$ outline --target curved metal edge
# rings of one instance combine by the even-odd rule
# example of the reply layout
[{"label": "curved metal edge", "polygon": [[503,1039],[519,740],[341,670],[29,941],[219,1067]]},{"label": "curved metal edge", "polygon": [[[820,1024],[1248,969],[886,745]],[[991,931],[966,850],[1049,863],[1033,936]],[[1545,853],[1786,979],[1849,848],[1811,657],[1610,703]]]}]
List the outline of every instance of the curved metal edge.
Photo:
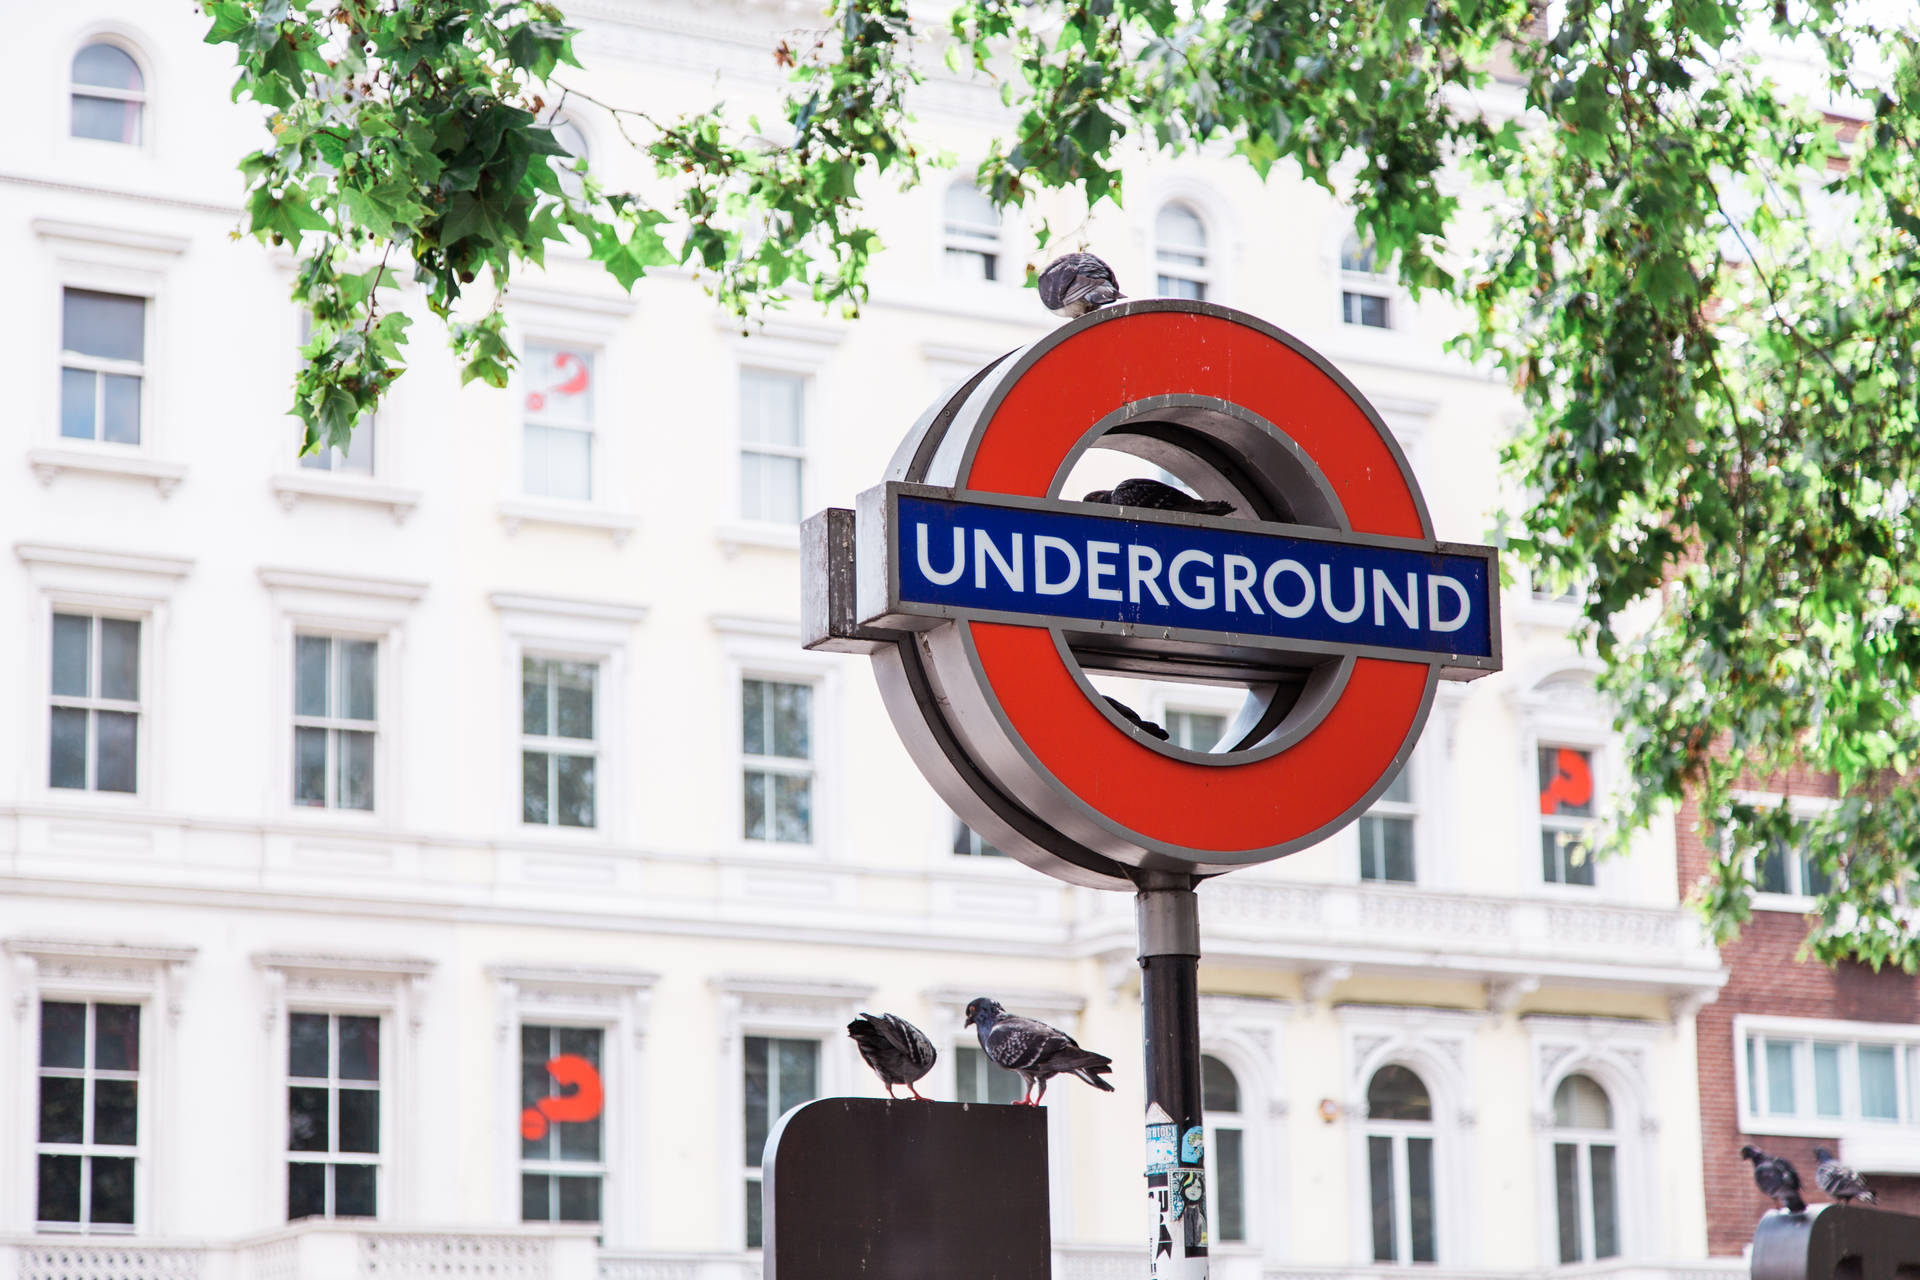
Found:
[{"label": "curved metal edge", "polygon": [[901,441],[889,462],[885,478],[894,480],[915,480],[926,468],[951,422],[980,383],[1011,356],[1017,354],[1018,348],[992,360],[968,377],[955,384],[933,401]]}]

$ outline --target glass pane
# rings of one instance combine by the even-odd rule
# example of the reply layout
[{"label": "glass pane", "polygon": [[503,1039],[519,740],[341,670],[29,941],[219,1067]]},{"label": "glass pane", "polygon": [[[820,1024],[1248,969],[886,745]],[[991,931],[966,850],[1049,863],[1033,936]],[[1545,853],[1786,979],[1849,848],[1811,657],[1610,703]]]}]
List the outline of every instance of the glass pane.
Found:
[{"label": "glass pane", "polygon": [[340,640],[343,690],[337,704],[341,718],[366,721],[376,720],[376,681],[377,643],[369,640]]},{"label": "glass pane", "polygon": [[324,717],[329,714],[329,668],[331,641],[325,636],[299,635],[296,639],[295,668],[295,714]]},{"label": "glass pane", "polygon": [[58,1156],[41,1154],[38,1160],[38,1188],[36,1218],[42,1222],[78,1222],[80,1214],[80,1192],[81,1158],[77,1156]]},{"label": "glass pane", "polygon": [[762,1247],[762,1223],[763,1203],[760,1180],[750,1177],[745,1180],[746,1247],[750,1249]]},{"label": "glass pane", "polygon": [[364,419],[354,425],[345,448],[332,450],[335,471],[371,476],[374,472],[375,440],[375,422]]},{"label": "glass pane", "polygon": [[380,1149],[380,1090],[367,1088],[343,1088],[338,1091],[339,1134],[338,1149],[343,1152],[378,1153]]},{"label": "glass pane", "polygon": [[320,448],[313,451],[299,455],[298,464],[301,468],[327,471],[332,469],[334,451],[328,448]]},{"label": "glass pane", "polygon": [[1433,1142],[1431,1138],[1407,1137],[1406,1142],[1410,1212],[1411,1262],[1436,1262],[1435,1217],[1432,1148]]},{"label": "glass pane", "polygon": [[89,713],[83,710],[57,707],[51,710],[49,757],[49,782],[51,787],[84,789],[86,785],[86,744]]},{"label": "glass pane", "polygon": [[522,687],[522,733],[530,735],[545,736],[550,734],[548,694],[548,682],[553,664],[550,660],[523,658]]},{"label": "glass pane", "polygon": [[40,1079],[39,1117],[38,1128],[39,1141],[45,1143],[80,1143],[84,1141],[84,1081],[76,1077],[48,1077]]},{"label": "glass pane", "polygon": [[1769,1040],[1765,1044],[1766,1069],[1768,1078],[1768,1112],[1777,1115],[1792,1115],[1795,1110],[1794,1063],[1793,1046],[1791,1042],[1777,1042]]},{"label": "glass pane", "polygon": [[1026,1086],[1020,1077],[1014,1072],[987,1061],[982,1053],[980,1058],[986,1081],[986,1102],[997,1105],[1008,1105],[1018,1102],[1026,1093]]},{"label": "glass pane", "polygon": [[101,711],[94,713],[98,752],[95,773],[96,790],[131,793],[137,789],[137,732],[138,716],[131,713]]},{"label": "glass pane", "polygon": [[810,735],[811,685],[782,683],[772,685],[773,741],[770,754],[783,757],[803,759],[810,757]]},{"label": "glass pane", "polygon": [[750,840],[765,840],[769,838],[766,813],[767,789],[767,778],[764,774],[749,772],[744,775],[744,837]]},{"label": "glass pane", "polygon": [[747,1168],[759,1168],[769,1127],[770,1041],[764,1037],[744,1037],[743,1053],[744,1142],[743,1161]]},{"label": "glass pane", "polygon": [[339,1078],[346,1080],[376,1081],[380,1079],[379,1045],[380,1019],[376,1016],[343,1016],[338,1016],[339,1058]]},{"label": "glass pane", "polygon": [[1403,768],[1396,776],[1379,798],[1379,802],[1386,802],[1402,804],[1411,804],[1413,800],[1410,772]]},{"label": "glass pane", "polygon": [[955,1100],[962,1103],[975,1104],[984,1102],[982,1086],[982,1071],[985,1061],[984,1054],[978,1050],[957,1046],[953,1051],[955,1072]]},{"label": "glass pane", "polygon": [[602,1117],[597,1116],[591,1119],[554,1124],[551,1129],[557,1136],[558,1149],[557,1158],[564,1161],[577,1161],[596,1162],[602,1158]]},{"label": "glass pane", "polygon": [[63,291],[63,349],[100,358],[138,362],[144,359],[144,335],[145,299],[70,288]]},{"label": "glass pane", "polygon": [[1371,1134],[1368,1138],[1373,1250],[1373,1260],[1383,1262],[1397,1262],[1395,1197],[1393,1179],[1392,1138]]},{"label": "glass pane", "polygon": [[522,784],[523,788],[523,822],[535,824],[546,824],[551,822],[548,799],[550,758],[547,753],[523,752]]},{"label": "glass pane", "polygon": [[101,650],[100,697],[128,701],[137,701],[139,697],[139,650],[140,622],[132,620],[106,618],[101,620]]},{"label": "glass pane", "polygon": [[91,370],[63,368],[61,372],[60,432],[65,438],[96,439],[96,396],[99,375]]},{"label": "glass pane", "polygon": [[594,396],[595,354],[590,351],[529,342],[523,364],[526,389],[525,408],[528,419],[555,425],[590,429],[594,423]]},{"label": "glass pane", "polygon": [[600,1217],[600,1179],[596,1177],[556,1177],[559,1220],[573,1222],[598,1222]]},{"label": "glass pane", "polygon": [[564,755],[556,755],[553,760],[556,771],[556,798],[557,820],[559,825],[587,828],[596,826],[595,801],[595,783],[596,761],[593,757]]},{"label": "glass pane", "polygon": [[1203,1112],[1238,1112],[1240,1108],[1237,1081],[1230,1068],[1211,1055],[1203,1056],[1201,1061],[1202,1075]]},{"label": "glass pane", "polygon": [[1165,726],[1174,745],[1196,751],[1209,752],[1218,744],[1226,726],[1225,717],[1206,713],[1170,710],[1165,715]]},{"label": "glass pane", "polygon": [[55,614],[53,618],[51,675],[51,692],[61,696],[85,697],[91,694],[91,650],[92,620],[90,616]]},{"label": "glass pane", "polygon": [[526,491],[531,495],[583,501],[591,499],[591,433],[586,431],[530,425],[525,428]]},{"label": "glass pane", "polygon": [[1559,1260],[1564,1263],[1582,1261],[1582,1230],[1577,1173],[1578,1146],[1567,1143],[1555,1143],[1554,1152],[1559,1251]]},{"label": "glass pane", "polygon": [[326,1014],[292,1013],[289,1020],[289,1075],[298,1078],[324,1079],[328,1078],[329,1041],[328,1037],[329,1019]]},{"label": "glass pane", "polygon": [[576,662],[558,662],[553,664],[554,727],[553,732],[556,736],[589,740],[595,737],[594,718],[595,689],[598,669],[597,664]]},{"label": "glass pane", "polygon": [[1397,1121],[1431,1121],[1432,1115],[1430,1098],[1424,1083],[1416,1073],[1400,1065],[1387,1065],[1377,1071],[1370,1082],[1368,1092],[1368,1114],[1371,1119]]},{"label": "glass pane", "polygon": [[551,1207],[549,1199],[550,1177],[543,1174],[522,1174],[522,1217],[524,1221],[551,1221]]},{"label": "glass pane", "polygon": [[91,1190],[90,1221],[99,1224],[131,1224],[134,1220],[134,1159],[127,1157],[106,1157],[96,1156],[91,1158]]},{"label": "glass pane", "polygon": [[766,682],[755,680],[743,681],[742,716],[742,751],[748,755],[766,754],[765,709],[767,686]]},{"label": "glass pane", "polygon": [[560,1053],[581,1057],[598,1068],[601,1064],[601,1046],[604,1032],[594,1028],[559,1028],[557,1038]]},{"label": "glass pane", "polygon": [[1164,206],[1157,215],[1155,226],[1155,237],[1161,258],[1184,262],[1195,262],[1203,259],[1207,242],[1204,222],[1192,209],[1182,204],[1175,203]]},{"label": "glass pane", "polygon": [[1758,892],[1781,894],[1790,893],[1792,888],[1789,878],[1789,859],[1791,854],[1776,842],[1758,853],[1755,862],[1755,887]]},{"label": "glass pane", "polygon": [[992,281],[998,278],[998,254],[968,249],[948,247],[943,252],[943,274],[948,278],[969,280]]},{"label": "glass pane", "polygon": [[[554,1095],[554,1083],[546,1065],[551,1056],[551,1028],[540,1026],[523,1026],[521,1033],[521,1106],[523,1110],[534,1107],[543,1099]],[[552,1126],[539,1139],[522,1138],[522,1156],[527,1159],[550,1159],[555,1138]]]},{"label": "glass pane", "polygon": [[775,1042],[778,1047],[778,1074],[779,1082],[777,1115],[814,1098],[817,1093],[817,1068],[819,1053],[819,1042],[807,1040],[780,1040]]},{"label": "glass pane", "polygon": [[138,1072],[140,1063],[139,1047],[140,1009],[138,1005],[102,1004],[95,1006],[95,1041],[94,1064],[99,1070]]},{"label": "glass pane", "polygon": [[1553,1117],[1555,1127],[1606,1130],[1611,1128],[1611,1109],[1609,1099],[1603,1088],[1588,1076],[1576,1074],[1565,1078],[1556,1089],[1553,1101]]},{"label": "glass pane", "polygon": [[326,803],[326,764],[328,731],[324,729],[297,727],[294,731],[295,736],[294,753],[294,802],[299,805],[322,806]]},{"label": "glass pane", "polygon": [[1591,752],[1571,748],[1550,746],[1538,748],[1539,812],[1544,815],[1588,817],[1593,815],[1594,784]]},{"label": "glass pane", "polygon": [[288,1147],[294,1151],[328,1151],[329,1145],[328,1088],[315,1086],[291,1086],[289,1090],[289,1114]]},{"label": "glass pane", "polygon": [[309,1217],[325,1216],[325,1180],[326,1166],[320,1164],[295,1163],[288,1165],[288,1221]]},{"label": "glass pane", "polygon": [[1206,296],[1206,287],[1203,282],[1185,277],[1161,275],[1157,277],[1157,290],[1162,296],[1200,301],[1204,301]]},{"label": "glass pane", "polygon": [[743,455],[743,474],[758,476],[756,491],[760,494],[758,510],[743,510],[744,518],[794,525],[800,520],[802,501],[802,460],[798,458],[748,453]]},{"label": "glass pane", "polygon": [[811,843],[811,778],[785,775],[774,775],[774,824],[773,839],[780,842],[802,844]]},{"label": "glass pane", "polygon": [[81,1003],[57,1002],[42,1002],[41,1007],[40,1065],[49,1067],[78,1068],[84,1066],[86,1005]]},{"label": "glass pane", "polygon": [[1350,233],[1343,242],[1340,257],[1341,270],[1372,274],[1376,272],[1376,254],[1371,240],[1364,241],[1355,233]]},{"label": "glass pane", "polygon": [[1756,1038],[1748,1037],[1746,1041],[1746,1060],[1749,1095],[1748,1103],[1750,1111],[1757,1115],[1760,1111],[1760,1093]]},{"label": "glass pane", "polygon": [[137,145],[140,140],[141,104],[127,100],[102,98],[77,93],[72,96],[72,136]]},{"label": "glass pane", "polygon": [[1801,892],[1809,896],[1816,896],[1831,892],[1834,879],[1811,850],[1802,850],[1797,853],[1800,865],[1801,885]]},{"label": "glass pane", "polygon": [[134,60],[123,50],[107,43],[93,43],[82,48],[75,56],[72,68],[73,84],[117,89],[138,92],[143,88],[142,77]]},{"label": "glass pane", "polygon": [[1213,1203],[1210,1207],[1216,1224],[1218,1238],[1224,1241],[1241,1241],[1245,1239],[1242,1139],[1242,1132],[1237,1129],[1220,1129],[1215,1132],[1213,1163]]},{"label": "glass pane", "polygon": [[342,809],[371,810],[374,806],[374,762],[375,734],[365,732],[335,731],[338,741],[339,798],[338,805]]},{"label": "glass pane", "polygon": [[1590,1166],[1592,1185],[1595,1259],[1615,1257],[1620,1253],[1617,1212],[1615,1147],[1596,1143],[1589,1148]]},{"label": "glass pane", "polygon": [[1001,216],[989,197],[970,182],[958,181],[948,187],[943,203],[943,212],[948,234],[957,232],[998,236]]},{"label": "glass pane", "polygon": [[335,1191],[334,1217],[376,1217],[376,1167],[369,1165],[344,1164],[334,1167]]},{"label": "glass pane", "polygon": [[97,1079],[94,1086],[93,1142],[103,1145],[131,1146],[137,1144],[137,1082],[127,1080]]},{"label": "glass pane", "polygon": [[748,369],[741,371],[741,440],[749,444],[768,444],[798,448],[804,444],[804,408],[805,378],[795,375]]},{"label": "glass pane", "polygon": [[1862,1045],[1857,1048],[1860,1078],[1860,1106],[1862,1118],[1870,1119],[1893,1120],[1898,1119],[1897,1090],[1895,1080],[1895,1049],[1891,1046],[1874,1046]]},{"label": "glass pane", "polygon": [[1812,1049],[1816,1111],[1820,1116],[1837,1117],[1842,1114],[1840,1052],[1840,1045],[1815,1043]]},{"label": "glass pane", "polygon": [[122,374],[105,374],[103,378],[100,438],[108,442],[136,445],[140,442],[141,396],[142,379],[137,376]]}]

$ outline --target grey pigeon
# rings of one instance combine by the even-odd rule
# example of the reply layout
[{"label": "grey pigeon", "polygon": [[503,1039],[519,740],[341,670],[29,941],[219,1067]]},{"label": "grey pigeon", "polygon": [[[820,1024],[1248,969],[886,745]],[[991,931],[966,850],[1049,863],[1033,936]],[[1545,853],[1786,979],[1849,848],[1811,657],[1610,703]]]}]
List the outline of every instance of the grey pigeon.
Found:
[{"label": "grey pigeon", "polygon": [[1801,1183],[1797,1172],[1789,1161],[1782,1157],[1771,1156],[1755,1146],[1746,1145],[1741,1148],[1740,1155],[1754,1164],[1753,1174],[1756,1187],[1790,1213],[1804,1213],[1806,1205],[1800,1194]]},{"label": "grey pigeon", "polygon": [[1816,1186],[1835,1200],[1847,1203],[1855,1201],[1870,1205],[1877,1204],[1877,1196],[1854,1169],[1837,1161],[1830,1150],[1822,1146],[1814,1148],[1818,1163],[1815,1176]]},{"label": "grey pigeon", "polygon": [[1112,1092],[1114,1088],[1099,1077],[1111,1071],[1111,1060],[1106,1056],[1080,1048],[1071,1036],[1037,1020],[1007,1014],[1000,1003],[982,996],[971,1001],[966,1008],[964,1025],[976,1027],[980,1046],[990,1061],[1021,1076],[1027,1088],[1019,1105],[1039,1106],[1049,1079],[1058,1074],[1072,1074],[1100,1090]]},{"label": "grey pigeon", "polygon": [[1160,740],[1169,740],[1169,733],[1163,726],[1145,719],[1125,704],[1110,696],[1103,695],[1105,701],[1125,719],[1146,733]]},{"label": "grey pigeon", "polygon": [[907,1086],[915,1099],[927,1101],[914,1087],[914,1082],[927,1075],[935,1064],[937,1053],[929,1038],[912,1024],[895,1015],[862,1013],[848,1024],[848,1034],[855,1042],[863,1058],[886,1087],[890,1099],[895,1098],[894,1087],[901,1085]]},{"label": "grey pigeon", "polygon": [[1209,501],[1193,497],[1174,487],[1152,479],[1137,478],[1123,481],[1112,489],[1090,491],[1081,501],[1147,509],[1219,516],[1231,514],[1234,504],[1223,501]]},{"label": "grey pigeon", "polygon": [[1072,252],[1055,259],[1040,272],[1037,283],[1041,301],[1053,313],[1069,318],[1076,318],[1091,310],[1122,299],[1112,268],[1099,257],[1087,252]]}]

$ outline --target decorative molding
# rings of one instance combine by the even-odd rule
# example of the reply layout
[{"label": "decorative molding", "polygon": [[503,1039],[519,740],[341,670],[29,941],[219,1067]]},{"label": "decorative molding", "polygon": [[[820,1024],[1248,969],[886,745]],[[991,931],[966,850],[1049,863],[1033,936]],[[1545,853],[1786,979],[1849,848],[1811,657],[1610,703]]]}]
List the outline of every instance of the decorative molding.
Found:
[{"label": "decorative molding", "polygon": [[181,255],[192,245],[189,238],[121,227],[38,218],[29,223],[35,235],[41,238],[111,246],[167,255]]},{"label": "decorative molding", "polygon": [[62,939],[11,938],[0,944],[11,955],[32,957],[44,966],[50,960],[116,962],[120,964],[177,965],[188,963],[199,952],[197,947],[159,944],[124,944]]},{"label": "decorative molding", "polygon": [[24,542],[14,544],[15,555],[28,565],[54,565],[72,568],[87,568],[179,579],[189,575],[196,561],[190,558],[171,557],[68,545]]},{"label": "decorative molding", "polygon": [[1486,985],[1488,1010],[1497,1016],[1504,1017],[1512,1012],[1526,997],[1540,989],[1540,978],[1535,975],[1518,975],[1491,980]]},{"label": "decorative molding", "polygon": [[799,639],[799,623],[793,620],[744,615],[714,614],[708,618],[710,626],[716,631],[727,634],[782,639]]},{"label": "decorative molding", "polygon": [[36,448],[26,451],[26,459],[39,483],[47,488],[64,473],[71,472],[123,478],[152,483],[162,499],[169,499],[188,471],[184,464],[164,461],[140,455],[89,451],[63,448]]},{"label": "decorative molding", "polygon": [[717,527],[716,536],[723,552],[728,558],[732,558],[743,548],[752,547],[783,551],[797,551],[799,546],[798,526],[748,523],[750,522],[728,522]]},{"label": "decorative molding", "polygon": [[642,623],[650,613],[650,606],[643,604],[567,597],[528,592],[494,591],[488,597],[491,604],[497,611],[531,613],[611,622]]},{"label": "decorative molding", "polygon": [[560,312],[588,313],[593,315],[623,318],[632,314],[637,309],[637,303],[630,294],[590,293],[516,284],[510,287],[505,296],[506,305],[510,308],[547,309]]},{"label": "decorative molding", "polygon": [[309,570],[270,568],[264,567],[258,570],[260,581],[271,590],[307,591],[418,602],[426,593],[429,585],[424,582]]},{"label": "decorative molding", "polygon": [[523,524],[601,531],[607,534],[616,548],[624,547],[630,536],[638,526],[638,518],[631,514],[584,506],[563,505],[516,499],[503,501],[498,506],[498,513],[504,529],[509,536],[517,536]]},{"label": "decorative molding", "polygon": [[1353,973],[1353,965],[1345,963],[1336,963],[1303,971],[1301,980],[1304,999],[1310,1007],[1319,1006],[1328,1000],[1335,986],[1351,977]]},{"label": "decorative molding", "polygon": [[178,198],[141,191],[123,189],[90,183],[67,182],[11,173],[0,173],[0,183],[91,196],[103,196],[149,204],[231,216],[245,212],[245,207],[237,203],[216,203]]},{"label": "decorative molding", "polygon": [[[1055,989],[1027,989],[996,986],[994,997],[1007,1011],[1045,1021],[1065,1021],[1078,1018],[1087,1006],[1086,998],[1079,993]],[[923,990],[923,998],[937,1011],[951,1014],[954,1022],[958,1023],[967,1005],[983,993],[976,987],[942,986]]]},{"label": "decorative molding", "polygon": [[280,473],[270,479],[270,488],[283,511],[291,513],[303,497],[386,508],[396,525],[403,525],[418,505],[421,497],[419,490],[351,477],[335,476],[328,472],[311,471]]},{"label": "decorative molding", "polygon": [[849,331],[849,326],[824,322],[810,322],[790,317],[780,318],[766,318],[752,324],[743,332],[740,321],[723,313],[715,313],[715,328],[731,336],[739,343],[750,346],[757,340],[829,348],[842,343]]},{"label": "decorative molding", "polygon": [[251,957],[255,966],[264,970],[277,970],[287,973],[322,973],[378,976],[393,980],[424,977],[435,969],[435,961],[415,957],[384,955],[352,955],[316,953],[261,952]]}]

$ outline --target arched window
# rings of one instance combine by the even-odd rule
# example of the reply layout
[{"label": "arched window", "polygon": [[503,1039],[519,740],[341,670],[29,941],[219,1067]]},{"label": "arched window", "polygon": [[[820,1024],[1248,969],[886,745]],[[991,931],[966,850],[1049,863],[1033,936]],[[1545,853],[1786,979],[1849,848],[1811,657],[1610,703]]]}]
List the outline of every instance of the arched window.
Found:
[{"label": "arched window", "polygon": [[1606,1091],[1588,1075],[1574,1074],[1564,1078],[1554,1093],[1552,1112],[1552,1144],[1558,1225],[1559,1259],[1563,1262],[1591,1261],[1620,1255],[1617,1141],[1613,1128],[1613,1110]]},{"label": "arched window", "polygon": [[80,48],[72,63],[71,123],[71,136],[135,145],[142,141],[145,93],[143,76],[133,57],[115,44],[97,41]]},{"label": "arched window", "polygon": [[1370,240],[1363,241],[1357,232],[1350,231],[1342,245],[1340,257],[1342,280],[1342,318],[1346,324],[1384,329],[1391,328],[1390,286],[1378,265],[1375,247]]},{"label": "arched window", "polygon": [[555,140],[569,154],[554,157],[553,162],[562,189],[570,198],[579,199],[583,191],[583,177],[575,166],[589,158],[589,146],[583,131],[571,119],[562,118],[551,121],[547,126]]},{"label": "arched window", "polygon": [[1175,202],[1162,206],[1155,223],[1156,290],[1162,296],[1205,301],[1210,268],[1206,226],[1197,213],[1187,205]]},{"label": "arched window", "polygon": [[1433,1262],[1437,1261],[1433,1106],[1427,1087],[1419,1075],[1404,1066],[1389,1064],[1376,1071],[1368,1085],[1365,1136],[1369,1171],[1373,1259],[1382,1262]]},{"label": "arched window", "polygon": [[1202,1100],[1206,1133],[1206,1162],[1212,1185],[1209,1192],[1213,1239],[1224,1242],[1241,1242],[1247,1240],[1244,1136],[1240,1087],[1230,1067],[1211,1055],[1202,1057]]},{"label": "arched window", "polygon": [[963,279],[994,281],[1000,279],[1001,219],[999,211],[988,197],[970,182],[957,181],[948,188],[944,203],[944,263],[947,276]]}]

